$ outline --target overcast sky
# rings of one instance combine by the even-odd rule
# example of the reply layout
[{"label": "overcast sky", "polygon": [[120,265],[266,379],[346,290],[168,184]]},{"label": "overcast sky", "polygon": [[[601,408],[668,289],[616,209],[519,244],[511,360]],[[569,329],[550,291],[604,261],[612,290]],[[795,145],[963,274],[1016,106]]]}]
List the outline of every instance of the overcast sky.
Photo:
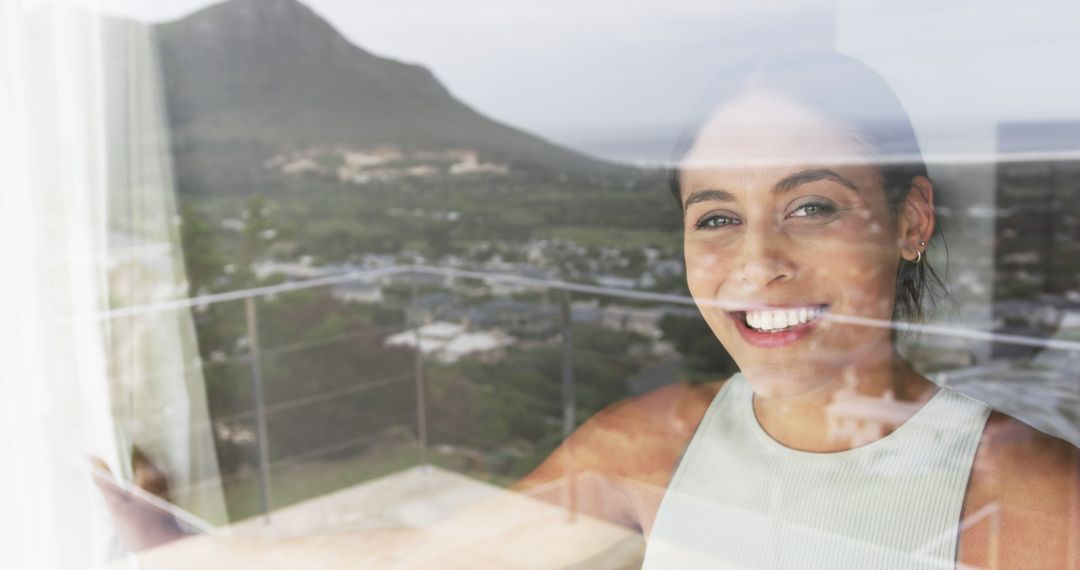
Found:
[{"label": "overcast sky", "polygon": [[[497,0],[303,0],[356,44],[379,55],[426,65],[461,99],[489,116],[593,154],[628,160],[663,161],[689,109],[719,66],[753,53],[835,48],[867,60],[891,82],[915,118],[930,133],[953,124],[1041,118],[1080,118],[1080,40],[1075,31],[1080,23],[1080,1],[1040,0],[1021,3],[984,0],[827,0],[811,3],[801,0],[549,0],[532,2]],[[204,0],[88,0],[111,12],[153,22],[174,19],[216,2]]]}]

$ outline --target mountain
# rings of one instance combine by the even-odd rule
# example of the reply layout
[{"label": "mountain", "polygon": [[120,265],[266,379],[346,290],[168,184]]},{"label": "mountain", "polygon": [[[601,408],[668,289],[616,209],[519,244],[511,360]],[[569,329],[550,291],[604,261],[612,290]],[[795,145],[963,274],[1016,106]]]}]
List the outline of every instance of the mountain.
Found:
[{"label": "mountain", "polygon": [[538,168],[573,173],[595,173],[621,168],[595,160],[483,116],[457,99],[426,68],[382,58],[351,44],[325,20],[296,0],[228,0],[176,21],[157,25],[155,31],[159,46],[167,107],[176,142],[180,180],[200,169],[214,175],[223,168],[252,169],[278,151],[337,144],[354,148],[391,144],[407,149],[430,150],[461,148],[475,149],[484,158],[522,168]]}]

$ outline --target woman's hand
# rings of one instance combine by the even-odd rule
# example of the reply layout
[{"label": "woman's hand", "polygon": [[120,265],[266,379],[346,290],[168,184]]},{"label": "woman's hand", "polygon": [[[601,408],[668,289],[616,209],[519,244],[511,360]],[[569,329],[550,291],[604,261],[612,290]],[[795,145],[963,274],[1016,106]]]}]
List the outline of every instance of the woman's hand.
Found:
[{"label": "woman's hand", "polygon": [[124,547],[133,553],[170,542],[188,535],[168,509],[166,480],[164,474],[151,463],[140,453],[136,452],[135,456],[143,459],[133,461],[136,485],[126,484],[116,479],[104,461],[96,457],[90,457],[91,473],[95,484],[101,493],[112,518],[115,530]]}]

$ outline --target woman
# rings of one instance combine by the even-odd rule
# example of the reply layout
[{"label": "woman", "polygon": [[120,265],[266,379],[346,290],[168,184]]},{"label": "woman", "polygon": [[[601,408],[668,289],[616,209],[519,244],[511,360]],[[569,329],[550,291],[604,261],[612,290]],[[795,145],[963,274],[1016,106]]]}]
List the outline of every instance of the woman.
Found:
[{"label": "woman", "polygon": [[742,372],[724,382],[696,386],[676,385],[606,409],[584,424],[541,466],[517,486],[526,491],[552,486],[569,468],[579,473],[576,492],[581,510],[643,530],[648,540],[644,568],[953,568],[957,563],[1004,568],[1080,568],[1080,455],[1076,448],[924,378],[895,352],[892,321],[918,317],[936,280],[924,253],[935,244],[934,185],[927,176],[914,133],[900,103],[877,73],[850,59],[835,55],[783,65],[763,66],[727,79],[681,150],[671,182],[682,210],[688,287],[705,320]]}]

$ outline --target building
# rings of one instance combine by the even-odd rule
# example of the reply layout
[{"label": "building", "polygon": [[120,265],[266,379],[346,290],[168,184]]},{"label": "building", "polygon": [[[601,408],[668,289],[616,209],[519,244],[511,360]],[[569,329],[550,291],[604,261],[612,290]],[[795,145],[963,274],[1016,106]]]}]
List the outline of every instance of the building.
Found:
[{"label": "building", "polygon": [[489,361],[497,360],[505,354],[505,349],[513,344],[513,340],[500,331],[476,332],[469,332],[464,325],[440,321],[424,325],[416,329],[407,330],[387,337],[384,341],[384,346],[406,347],[415,349],[418,345],[424,356],[433,358],[444,363],[452,363],[466,357],[471,357]]},{"label": "building", "polygon": [[[1038,315],[1025,310],[1015,311],[1017,303],[1048,303],[1080,294],[1080,121],[1043,122],[1004,123],[998,126],[998,150],[1003,159],[999,161],[996,173],[997,180],[994,243],[994,319],[1000,321],[1003,332],[1044,338],[1055,331]],[[992,351],[997,356],[1020,356],[1030,353],[1030,349],[997,344]]]},{"label": "building", "polygon": [[664,314],[662,308],[643,308],[609,305],[602,309],[600,324],[605,327],[615,330],[633,332],[654,340],[658,340],[663,336],[659,324]]},{"label": "building", "polygon": [[378,303],[384,300],[382,289],[379,285],[373,283],[359,282],[350,282],[336,285],[333,287],[332,294],[335,298],[344,302],[357,303]]},{"label": "building", "polygon": [[470,325],[482,328],[502,330],[517,338],[532,339],[548,338],[560,331],[560,318],[557,307],[549,303],[529,302],[510,299],[494,299],[459,313],[459,317]]}]

